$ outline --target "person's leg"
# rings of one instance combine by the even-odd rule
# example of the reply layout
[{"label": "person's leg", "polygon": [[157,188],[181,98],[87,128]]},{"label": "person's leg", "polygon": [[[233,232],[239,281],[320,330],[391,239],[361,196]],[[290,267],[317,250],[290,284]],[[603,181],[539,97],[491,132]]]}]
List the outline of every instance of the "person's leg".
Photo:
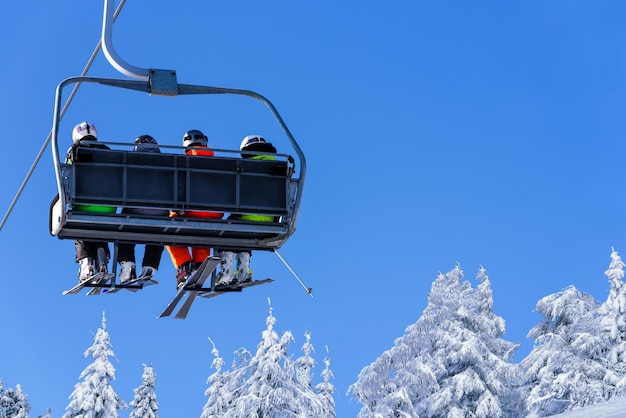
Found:
[{"label": "person's leg", "polygon": [[152,267],[155,271],[159,268],[162,255],[165,246],[159,245],[155,245],[149,244],[144,247],[145,249],[142,263],[142,267]]},{"label": "person's leg", "polygon": [[162,254],[164,247],[160,245],[155,245],[149,244],[145,246],[143,259],[142,264],[142,268],[140,272],[139,277],[153,277],[156,273],[159,267]]},{"label": "person's leg", "polygon": [[110,258],[110,253],[108,243],[104,242],[95,242],[93,243],[95,250],[96,258],[96,262],[99,273],[100,272],[108,273],[108,261]]},{"label": "person's leg", "polygon": [[234,253],[231,251],[219,251],[220,263],[220,272],[217,277],[217,285],[225,285],[229,284],[233,281],[234,273]]},{"label": "person's leg", "polygon": [[193,263],[192,258],[187,247],[171,246],[166,246],[166,248],[174,265],[177,269],[175,279],[176,277],[177,289],[179,289],[182,287],[189,277],[192,271],[193,267]]},{"label": "person's leg", "polygon": [[211,255],[211,250],[210,248],[202,247],[193,247],[192,250],[192,255],[193,261],[196,265],[197,268],[205,259]]},{"label": "person's leg", "polygon": [[92,242],[80,240],[74,241],[76,256],[76,260],[77,264],[81,260],[88,257],[95,258],[95,248]]},{"label": "person's leg", "polygon": [[252,272],[250,264],[251,252],[243,251],[236,254],[237,261],[237,268],[235,274],[235,279],[239,282],[247,282],[252,280]]},{"label": "person's leg", "polygon": [[189,252],[188,247],[172,246],[165,246],[169,254],[173,264],[175,268],[179,267],[183,264],[187,262],[192,261],[192,257]]},{"label": "person's leg", "polygon": [[77,240],[74,242],[76,254],[76,262],[80,264],[78,275],[78,280],[83,281],[89,279],[95,272],[94,260],[95,256],[94,252],[93,243],[87,242],[81,240]]},{"label": "person's leg", "polygon": [[118,244],[118,251],[117,260],[120,264],[121,267],[119,277],[122,283],[136,278],[135,250],[135,244]]},{"label": "person's leg", "polygon": [[121,263],[121,262],[130,261],[135,263],[135,244],[124,244],[120,243],[118,246],[118,250],[117,261]]}]

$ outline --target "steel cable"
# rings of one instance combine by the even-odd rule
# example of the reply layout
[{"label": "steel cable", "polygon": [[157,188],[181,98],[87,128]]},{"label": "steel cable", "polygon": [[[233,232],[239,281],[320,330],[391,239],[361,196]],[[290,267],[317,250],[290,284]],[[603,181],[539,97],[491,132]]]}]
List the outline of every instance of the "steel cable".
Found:
[{"label": "steel cable", "polygon": [[[50,131],[28,172],[3,218],[0,224],[0,231],[1,231],[24,189],[47,147],[49,145],[52,135],[52,131]],[[100,39],[92,54],[82,72],[80,76],[86,76],[98,53],[100,52],[102,44],[102,39]],[[75,96],[81,83],[77,83],[72,90],[65,103],[60,113],[59,121],[61,120],[71,102]],[[127,0],[121,0],[113,16],[113,22],[116,20],[124,5]]]}]

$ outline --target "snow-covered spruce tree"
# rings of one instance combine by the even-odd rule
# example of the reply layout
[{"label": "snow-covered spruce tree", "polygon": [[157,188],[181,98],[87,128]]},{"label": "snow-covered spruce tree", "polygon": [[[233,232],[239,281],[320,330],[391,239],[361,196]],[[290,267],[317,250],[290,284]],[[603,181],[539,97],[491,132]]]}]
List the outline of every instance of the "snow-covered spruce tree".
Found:
[{"label": "snow-covered spruce tree", "polygon": [[253,357],[252,353],[243,347],[242,347],[235,351],[235,356],[231,364],[231,368],[225,373],[224,381],[225,385],[222,391],[222,397],[227,400],[228,406],[229,404],[233,409],[235,400],[244,395],[248,389],[247,386],[247,380],[249,375],[251,362]]},{"label": "snow-covered spruce tree", "polygon": [[482,340],[494,357],[486,359],[485,366],[489,367],[490,362],[494,365],[496,373],[491,381],[495,387],[491,390],[497,393],[501,407],[507,417],[518,414],[523,410],[524,406],[518,387],[521,382],[521,377],[517,366],[513,364],[515,353],[519,347],[519,343],[513,343],[502,338],[506,332],[505,320],[494,313],[493,307],[494,303],[491,283],[484,267],[480,266],[476,279],[480,282],[475,291],[476,305],[475,320],[473,330],[479,335],[484,334]]},{"label": "snow-covered spruce tree", "polygon": [[5,394],[6,390],[4,388],[4,383],[2,379],[0,379],[0,418],[7,418],[6,411],[6,406],[4,405],[9,405],[11,404],[11,400],[9,398],[5,398]]},{"label": "snow-covered spruce tree", "polygon": [[42,416],[38,416],[38,418],[52,418],[52,415],[51,408],[47,408],[46,413],[46,414]]},{"label": "snow-covered spruce tree", "polygon": [[[248,417],[269,418],[290,418],[330,416],[335,415],[324,415],[324,406],[322,401],[310,386],[310,380],[301,371],[298,375],[295,362],[288,354],[288,347],[293,338],[291,332],[285,331],[280,338],[274,329],[275,319],[270,305],[269,314],[266,320],[267,328],[262,334],[262,339],[254,356],[248,360],[247,356],[248,352],[240,350],[239,361],[234,363],[232,370],[221,373],[222,361],[213,362],[216,372],[208,379],[212,386],[206,391],[210,398],[203,411],[203,418],[215,416],[230,418]],[[217,359],[219,355],[214,350],[214,355]],[[300,382],[309,382],[305,385]],[[211,400],[212,395],[215,399]]]},{"label": "snow-covered spruce tree", "polygon": [[1,378],[0,381],[0,418],[6,418],[6,415],[4,411],[4,407],[1,405],[4,403],[4,399],[3,401],[5,391],[3,386],[4,384],[3,380]]},{"label": "snow-covered spruce tree", "polygon": [[156,398],[155,385],[156,377],[152,366],[143,364],[144,369],[142,375],[142,385],[134,390],[134,397],[130,404],[133,409],[128,418],[158,418],[158,403]]},{"label": "snow-covered spruce tree", "polygon": [[514,417],[519,416],[516,394],[510,385],[516,369],[511,360],[518,345],[503,340],[504,321],[493,313],[490,283],[484,269],[479,270],[478,279],[482,282],[476,293],[468,282],[463,280],[463,272],[458,265],[444,276],[440,273],[432,285],[427,307],[417,322],[407,328],[404,335],[396,340],[393,347],[360,372],[357,382],[348,389],[363,405],[358,417],[432,417],[469,418]]},{"label": "snow-covered spruce tree", "polygon": [[599,312],[603,334],[609,342],[609,349],[601,354],[611,363],[617,373],[620,377],[620,382],[616,382],[615,395],[622,396],[626,396],[624,377],[626,373],[624,366],[626,363],[626,287],[623,280],[624,276],[624,269],[625,265],[618,253],[612,248],[610,267],[605,271],[610,286],[608,296],[605,302],[600,305]]},{"label": "snow-covered spruce tree", "polygon": [[91,355],[94,361],[84,369],[80,376],[83,380],[75,385],[75,389],[69,397],[71,401],[66,408],[67,411],[62,418],[118,418],[118,409],[128,409],[126,403],[116,394],[111,385],[111,381],[115,380],[115,369],[109,360],[109,356],[114,356],[109,336],[106,330],[106,319],[103,311],[102,326],[95,335],[93,345],[86,350],[85,357]]},{"label": "snow-covered spruce tree", "polygon": [[321,411],[321,405],[314,411],[303,410],[304,405],[314,405],[317,398],[311,390],[304,391],[297,385],[293,360],[288,355],[288,347],[293,338],[291,331],[285,331],[280,338],[274,328],[276,320],[270,307],[266,323],[267,327],[262,334],[262,340],[258,345],[256,353],[250,362],[248,375],[244,394],[235,400],[234,405],[228,416],[237,417],[246,417],[250,416],[271,418],[276,417],[284,417],[317,416]]},{"label": "snow-covered spruce tree", "polygon": [[235,373],[222,372],[224,361],[216,347],[213,341],[209,338],[213,346],[212,353],[214,357],[211,366],[215,371],[207,380],[209,386],[205,392],[208,399],[202,410],[201,418],[215,418],[225,416],[233,401],[234,395],[238,393],[243,381],[235,377]]},{"label": "snow-covered spruce tree", "polygon": [[326,348],[327,354],[324,360],[325,367],[321,374],[323,381],[317,384],[314,389],[322,404],[322,417],[327,417],[332,418],[336,417],[335,408],[335,403],[333,395],[336,390],[335,386],[329,381],[333,378],[333,374],[330,368],[330,358],[328,354],[328,347]]},{"label": "snow-covered spruce tree", "polygon": [[537,304],[535,310],[544,317],[540,323],[531,329],[527,337],[535,340],[535,347],[520,364],[524,379],[523,394],[526,400],[526,410],[530,417],[549,416],[596,403],[608,399],[614,389],[617,377],[606,358],[608,340],[603,336],[597,312],[599,304],[592,296],[578,290],[572,285],[564,290],[542,298]]},{"label": "snow-covered spruce tree", "polygon": [[305,342],[302,347],[304,355],[295,360],[295,366],[296,378],[299,384],[303,387],[311,388],[313,379],[312,372],[316,364],[314,359],[311,354],[315,350],[311,342],[311,334],[309,329],[305,333]]},{"label": "snow-covered spruce tree", "polygon": [[[334,387],[328,383],[322,386],[324,392],[320,395],[316,388],[313,388],[313,372],[316,362],[312,355],[314,351],[314,347],[311,341],[311,333],[309,329],[305,333],[305,342],[302,347],[303,355],[295,360],[295,370],[296,378],[300,391],[308,393],[316,393],[315,397],[306,396],[302,399],[303,403],[301,407],[302,412],[308,412],[318,411],[315,416],[321,418],[326,418],[335,417],[334,406],[334,401],[332,398],[332,394]],[[325,365],[329,367],[329,361]]]},{"label": "snow-covered spruce tree", "polygon": [[15,389],[11,388],[3,389],[2,381],[0,379],[0,417],[5,418],[29,418],[30,405],[28,401],[28,396],[23,391],[21,385],[17,384]]}]

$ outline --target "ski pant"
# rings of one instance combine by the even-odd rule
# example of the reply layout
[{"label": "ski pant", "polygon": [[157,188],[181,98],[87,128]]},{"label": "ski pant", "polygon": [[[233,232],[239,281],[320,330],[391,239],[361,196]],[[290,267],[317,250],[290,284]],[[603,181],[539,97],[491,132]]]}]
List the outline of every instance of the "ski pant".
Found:
[{"label": "ski pant", "polygon": [[76,262],[78,262],[82,259],[87,257],[91,257],[95,260],[97,257],[97,252],[98,248],[104,248],[107,256],[107,261],[110,257],[110,254],[107,242],[95,242],[89,241],[77,240],[74,242],[76,253]]},{"label": "ski pant", "polygon": [[[161,257],[165,246],[160,245],[146,244],[145,246],[142,264],[141,266],[151,267],[158,270],[159,269]],[[118,262],[127,261],[135,262],[135,244],[118,244],[118,255],[117,260]]]},{"label": "ski pant", "polygon": [[[147,266],[158,270],[160,265],[161,258],[164,247],[161,245],[146,244],[145,246],[142,267]],[[118,253],[117,260],[118,262],[127,261],[135,262],[135,244],[118,244]],[[157,209],[143,208],[123,208],[121,212],[123,214],[132,214],[156,216],[167,216],[170,211]]]},{"label": "ski pant", "polygon": [[[197,264],[202,263],[205,259],[211,255],[211,249],[207,247],[192,247],[190,252],[189,247],[177,246],[165,246],[176,269],[186,262],[192,261]],[[183,217],[196,218],[201,218],[220,219],[223,217],[223,213],[217,212],[193,211],[187,211]],[[179,216],[175,213],[171,213],[170,216]]]},{"label": "ski pant", "polygon": [[171,246],[166,246],[172,262],[176,268],[187,262],[192,261],[195,263],[202,263],[206,258],[210,256],[211,252],[211,248],[196,247],[192,247],[190,252],[189,247]]}]

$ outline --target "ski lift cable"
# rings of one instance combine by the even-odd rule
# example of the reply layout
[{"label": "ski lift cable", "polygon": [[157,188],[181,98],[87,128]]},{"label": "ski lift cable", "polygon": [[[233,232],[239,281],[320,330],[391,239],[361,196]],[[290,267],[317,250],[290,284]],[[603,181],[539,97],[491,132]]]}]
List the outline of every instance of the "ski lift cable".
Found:
[{"label": "ski lift cable", "polygon": [[[28,182],[51,140],[52,135],[52,131],[50,131],[28,172],[3,218],[0,224],[0,231],[1,231]],[[103,44],[102,39],[100,39],[89,59],[80,76],[85,76],[88,72]],[[77,83],[73,88],[66,101],[60,113],[60,119],[62,119],[74,97],[77,93],[80,83]],[[121,1],[113,15],[112,21],[114,22],[119,15],[126,1],[127,0],[121,0]]]}]

